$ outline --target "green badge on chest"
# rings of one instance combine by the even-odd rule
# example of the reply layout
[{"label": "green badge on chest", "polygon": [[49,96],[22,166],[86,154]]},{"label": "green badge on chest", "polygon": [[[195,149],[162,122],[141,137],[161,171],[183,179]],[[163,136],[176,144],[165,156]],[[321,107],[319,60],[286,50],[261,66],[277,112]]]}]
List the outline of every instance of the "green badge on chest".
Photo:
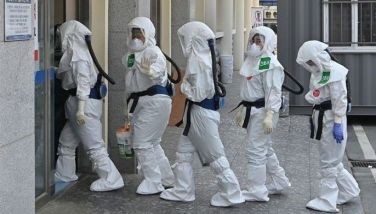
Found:
[{"label": "green badge on chest", "polygon": [[319,84],[324,84],[328,82],[330,78],[330,71],[323,71],[321,79],[319,82]]},{"label": "green badge on chest", "polygon": [[264,57],[262,58],[261,58],[259,66],[259,70],[266,70],[270,68],[270,64],[271,58],[269,57]]},{"label": "green badge on chest", "polygon": [[135,54],[130,54],[128,57],[127,64],[128,68],[134,67],[133,66],[135,62]]}]

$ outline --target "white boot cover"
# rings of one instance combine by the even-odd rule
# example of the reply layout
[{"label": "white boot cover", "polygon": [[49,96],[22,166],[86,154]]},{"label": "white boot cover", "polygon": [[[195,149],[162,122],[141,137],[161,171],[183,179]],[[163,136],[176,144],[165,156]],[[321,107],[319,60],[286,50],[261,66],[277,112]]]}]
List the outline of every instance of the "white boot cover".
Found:
[{"label": "white boot cover", "polygon": [[58,151],[58,158],[56,164],[55,181],[57,181],[67,182],[75,181],[79,178],[76,174],[75,150],[75,148],[71,148],[63,146],[64,145],[59,144]]},{"label": "white boot cover", "polygon": [[360,190],[358,184],[352,175],[345,169],[344,168],[342,163],[341,162],[337,168],[338,170],[337,183],[339,190],[339,192],[337,200],[337,204],[342,204],[346,203],[359,196]]},{"label": "white boot cover", "polygon": [[211,199],[211,205],[219,207],[226,207],[245,202],[244,198],[243,198],[239,183],[236,176],[230,168],[229,162],[226,157],[223,156],[211,163],[210,165],[217,177],[217,182],[219,190]]},{"label": "white boot cover", "polygon": [[187,202],[195,200],[195,189],[193,169],[192,168],[194,153],[181,153],[177,152],[176,155],[177,159],[177,163],[173,167],[174,172],[175,176],[175,184],[174,188],[168,189],[162,192],[160,196],[162,199],[174,201],[180,201]]},{"label": "white boot cover", "polygon": [[158,161],[161,174],[162,178],[162,185],[165,187],[173,187],[174,185],[175,178],[171,168],[170,163],[164,152],[164,151],[160,145],[159,144],[156,146],[154,146],[154,150],[157,157],[157,161]]},{"label": "white boot cover", "polygon": [[306,207],[315,210],[326,212],[338,212],[340,211],[336,208],[336,204],[338,195],[338,187],[336,181],[337,173],[337,169],[338,168],[334,167],[332,168],[322,169],[321,171],[321,175],[322,177],[320,182],[319,191],[319,196],[312,200],[307,203]]},{"label": "white boot cover", "polygon": [[90,191],[109,191],[121,188],[124,186],[124,183],[121,175],[115,166],[112,161],[108,156],[108,154],[105,148],[101,147],[102,148],[88,150],[88,153],[93,165],[93,170],[97,173],[100,178],[92,183],[90,187]]},{"label": "white boot cover", "polygon": [[269,194],[280,194],[282,191],[284,189],[291,186],[291,185],[288,178],[287,178],[285,174],[285,170],[279,165],[279,162],[277,157],[275,153],[270,156],[267,157],[266,169],[269,176],[267,179],[266,186],[268,190]]},{"label": "white boot cover", "polygon": [[268,192],[268,191],[265,184],[266,182],[266,167],[265,165],[261,165],[257,166],[248,164],[248,189],[242,191],[244,197],[246,201],[256,201],[265,202],[269,201]]},{"label": "white boot cover", "polygon": [[140,165],[141,165],[141,170],[143,174],[144,178],[140,185],[138,187],[136,193],[144,195],[154,194],[162,192],[164,189],[163,185],[162,187],[161,177],[161,173],[159,167],[159,165],[156,159],[156,155],[154,149],[155,148],[150,148],[146,149],[135,149],[136,154]]}]

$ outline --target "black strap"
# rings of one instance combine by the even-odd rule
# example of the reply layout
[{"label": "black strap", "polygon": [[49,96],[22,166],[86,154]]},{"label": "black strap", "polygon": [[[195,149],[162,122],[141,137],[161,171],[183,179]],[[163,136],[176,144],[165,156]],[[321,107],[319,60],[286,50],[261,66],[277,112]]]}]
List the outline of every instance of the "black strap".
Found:
[{"label": "black strap", "polygon": [[137,92],[131,93],[130,97],[126,100],[128,104],[130,100],[133,99],[133,103],[132,104],[129,112],[132,113],[133,113],[138,103],[140,97],[145,96],[153,96],[157,94],[163,94],[167,95],[172,96],[172,87],[171,83],[167,83],[167,85],[166,86],[156,85],[152,86],[146,90],[141,92]]},{"label": "black strap", "polygon": [[251,113],[251,106],[246,106],[246,113],[244,123],[243,122],[242,128],[247,128],[248,126],[249,121]]},{"label": "black strap", "polygon": [[[185,136],[187,136],[191,125],[191,110],[193,105],[197,105],[201,107],[206,109],[215,111],[219,109],[219,102],[220,97],[218,95],[214,95],[212,99],[204,99],[203,101],[199,102],[194,102],[190,100],[187,99],[186,103],[187,113],[186,119],[187,121],[186,125],[184,129],[183,134]],[[181,125],[183,121],[179,121],[177,125]]]},{"label": "black strap", "polygon": [[312,139],[321,140],[322,133],[323,127],[323,120],[325,112],[325,111],[330,110],[332,109],[332,105],[330,100],[328,100],[318,105],[314,105],[313,110],[317,110],[319,111],[318,120],[318,124],[316,136],[314,136],[314,126],[313,119],[312,117],[310,121],[311,125],[311,132],[310,136]]},{"label": "black strap", "polygon": [[251,109],[253,107],[260,108],[265,107],[265,98],[261,98],[253,102],[246,101],[242,101],[233,109],[229,112],[232,112],[238,108],[242,105],[245,107],[246,107],[246,113],[243,125],[242,124],[242,128],[246,128],[248,127],[249,119],[250,121]]},{"label": "black strap", "polygon": [[190,129],[191,123],[191,110],[194,103],[191,101],[187,99],[188,103],[187,101],[187,107],[186,105],[187,109],[186,120],[186,125],[184,129],[183,134],[184,136],[188,136],[188,133]]}]

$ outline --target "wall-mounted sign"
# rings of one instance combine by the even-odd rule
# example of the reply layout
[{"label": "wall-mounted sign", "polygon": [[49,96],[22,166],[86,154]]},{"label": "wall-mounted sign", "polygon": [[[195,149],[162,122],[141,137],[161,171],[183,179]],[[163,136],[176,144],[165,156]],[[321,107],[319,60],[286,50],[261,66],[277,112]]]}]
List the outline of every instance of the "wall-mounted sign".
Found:
[{"label": "wall-mounted sign", "polygon": [[263,26],[264,15],[263,12],[263,7],[252,7],[251,10],[251,24],[252,28],[260,26]]},{"label": "wall-mounted sign", "polygon": [[32,4],[31,0],[5,0],[4,15],[5,13],[5,41],[16,41],[27,40],[31,39],[33,34],[32,15]]}]

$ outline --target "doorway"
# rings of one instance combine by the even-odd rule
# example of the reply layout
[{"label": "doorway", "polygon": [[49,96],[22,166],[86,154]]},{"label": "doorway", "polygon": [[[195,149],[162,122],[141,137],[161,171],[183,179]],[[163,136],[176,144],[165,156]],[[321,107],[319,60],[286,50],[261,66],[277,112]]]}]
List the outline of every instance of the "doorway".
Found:
[{"label": "doorway", "polygon": [[56,33],[57,28],[65,21],[74,19],[88,25],[89,21],[89,0],[39,0],[35,2],[38,14],[37,30],[39,58],[36,64],[35,75],[35,186],[36,208],[49,200],[51,196],[66,188],[68,186],[55,184],[54,177],[55,164],[57,157],[57,149],[59,137],[66,120],[65,119],[64,104],[69,95],[61,87],[61,81],[55,78],[55,74],[62,54],[60,43]]}]

